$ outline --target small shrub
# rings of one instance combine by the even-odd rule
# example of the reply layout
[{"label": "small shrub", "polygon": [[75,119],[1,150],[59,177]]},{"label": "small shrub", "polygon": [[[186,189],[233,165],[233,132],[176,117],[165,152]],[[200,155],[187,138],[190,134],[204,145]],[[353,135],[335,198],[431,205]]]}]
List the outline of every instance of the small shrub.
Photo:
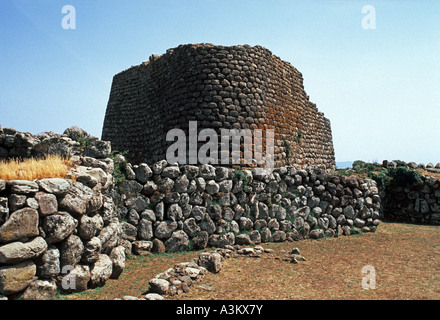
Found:
[{"label": "small shrub", "polygon": [[419,172],[405,167],[399,167],[388,170],[389,174],[389,175],[393,180],[394,183],[399,184],[405,185],[406,184],[412,184],[419,183],[423,180],[421,179],[422,175]]},{"label": "small shrub", "polygon": [[299,144],[303,135],[304,134],[300,131],[298,131],[296,139],[296,143]]},{"label": "small shrub", "polygon": [[124,172],[126,166],[126,162],[123,160],[128,151],[120,152],[115,150],[111,153],[110,157],[113,161],[114,163],[113,178],[114,176],[114,183],[117,187],[122,181],[126,180],[126,178]]},{"label": "small shrub", "polygon": [[248,192],[249,191],[248,186],[248,182],[249,184],[250,180],[248,176],[243,169],[235,169],[234,172],[233,181],[243,181],[243,190],[244,192]]},{"label": "small shrub", "polygon": [[283,139],[286,151],[286,157],[287,159],[291,158],[293,154],[291,148],[291,147],[288,141],[283,137]]}]

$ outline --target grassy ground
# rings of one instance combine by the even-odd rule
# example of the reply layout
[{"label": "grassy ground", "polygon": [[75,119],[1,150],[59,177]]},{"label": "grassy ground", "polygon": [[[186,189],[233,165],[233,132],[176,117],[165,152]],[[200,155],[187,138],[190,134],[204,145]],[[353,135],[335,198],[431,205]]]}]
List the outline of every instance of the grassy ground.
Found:
[{"label": "grassy ground", "polygon": [[[375,233],[319,240],[307,240],[291,243],[269,243],[264,246],[275,250],[275,256],[279,256],[295,247],[299,248],[307,261],[292,264],[275,259],[238,258],[225,260],[223,268],[219,274],[207,274],[200,283],[212,288],[211,292],[201,288],[195,284],[191,287],[190,292],[172,299],[267,300],[314,299],[342,299],[346,300],[359,299],[440,299],[440,227],[391,223],[382,223]],[[59,298],[92,300],[99,299],[111,299],[126,295],[141,296],[147,289],[149,279],[179,262],[188,261],[199,252],[190,252],[129,259],[126,264],[126,268],[119,279],[107,281],[105,287]],[[368,290],[362,289],[362,268],[367,265],[373,266],[376,273],[376,288]]]}]

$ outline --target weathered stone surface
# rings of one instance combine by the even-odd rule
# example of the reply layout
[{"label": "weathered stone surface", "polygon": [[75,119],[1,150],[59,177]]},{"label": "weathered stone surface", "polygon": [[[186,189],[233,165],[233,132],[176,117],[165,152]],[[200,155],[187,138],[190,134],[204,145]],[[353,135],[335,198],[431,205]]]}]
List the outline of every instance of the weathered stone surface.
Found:
[{"label": "weathered stone surface", "polygon": [[39,211],[42,216],[53,214],[55,214],[58,210],[58,204],[56,196],[54,194],[50,194],[41,192],[37,192],[35,196],[35,200],[36,199],[38,203],[38,207]]},{"label": "weathered stone surface", "polygon": [[149,241],[141,240],[137,240],[132,243],[133,249],[134,254],[139,255],[148,255],[151,251],[153,247],[153,242]]},{"label": "weathered stone surface", "polygon": [[200,266],[204,267],[209,271],[213,273],[218,273],[222,268],[222,259],[221,255],[217,253],[203,252],[199,254],[197,264]]},{"label": "weathered stone surface", "polygon": [[160,240],[156,238],[152,240],[153,245],[151,251],[153,253],[164,253],[165,251],[165,247],[164,243]]},{"label": "weathered stone surface", "polygon": [[193,242],[193,246],[194,250],[198,250],[206,248],[208,241],[209,236],[208,232],[204,231],[200,231],[192,240]]},{"label": "weathered stone surface", "polygon": [[47,216],[43,218],[42,226],[45,233],[46,238],[46,242],[49,244],[57,243],[65,239],[73,233],[79,222],[71,216],[65,212],[59,212],[56,214]]},{"label": "weathered stone surface", "polygon": [[264,243],[269,242],[272,236],[272,234],[269,228],[265,227],[264,226],[260,233],[261,235],[261,242]]},{"label": "weathered stone surface", "polygon": [[354,219],[356,217],[356,213],[354,209],[351,205],[348,205],[348,206],[344,208],[343,213],[347,219]]},{"label": "weathered stone surface", "polygon": [[178,225],[176,221],[165,220],[165,221],[160,222],[160,223],[157,227],[154,233],[155,237],[159,238],[160,239],[168,239],[174,231],[175,230],[177,229]]},{"label": "weathered stone surface", "polygon": [[20,180],[11,180],[7,182],[7,185],[11,193],[22,194],[26,195],[28,194],[37,192],[39,189],[39,187],[37,183],[32,181]]},{"label": "weathered stone surface", "polygon": [[0,228],[0,242],[6,242],[15,241],[31,237],[34,237],[39,235],[38,227],[39,223],[39,218],[38,211],[34,209],[28,208],[24,208],[19,210],[12,213],[9,218]]},{"label": "weathered stone surface", "polygon": [[249,234],[237,234],[239,235],[235,236],[235,244],[240,245],[248,245],[252,244]]},{"label": "weathered stone surface", "polygon": [[161,295],[157,293],[149,293],[144,296],[145,300],[164,300],[164,297]]},{"label": "weathered stone surface", "polygon": [[[90,188],[78,182],[76,182],[73,186],[64,196],[59,203],[60,208],[67,211],[77,217],[78,217],[86,213],[88,208],[89,203],[93,197],[94,193]],[[102,198],[100,203],[102,206]],[[93,212],[90,209],[89,212]],[[96,198],[95,200],[99,202]]]},{"label": "weathered stone surface", "polygon": [[144,183],[144,184],[150,179],[153,174],[153,173],[150,167],[146,164],[141,164],[134,169],[136,175],[136,179],[142,183]]},{"label": "weathered stone surface", "polygon": [[82,256],[80,256],[81,261],[85,263],[91,264],[96,262],[99,258],[99,254],[101,253],[102,245],[101,240],[97,237],[93,237],[88,241],[84,243]]},{"label": "weathered stone surface", "polygon": [[45,279],[49,279],[56,276],[61,272],[60,261],[60,253],[58,248],[54,245],[50,245],[46,251],[46,252],[41,255],[37,260],[37,273],[38,277]]},{"label": "weathered stone surface", "polygon": [[139,193],[143,190],[143,185],[133,180],[123,180],[121,184],[121,187],[122,193],[128,196],[133,196]]},{"label": "weathered stone surface", "polygon": [[188,249],[189,239],[187,234],[182,230],[178,230],[178,231],[173,232],[170,238],[165,242],[166,252],[175,252],[184,251]]},{"label": "weathered stone surface", "polygon": [[8,219],[9,215],[8,198],[4,197],[0,197],[0,226]]},{"label": "weathered stone surface", "polygon": [[286,240],[286,233],[284,231],[279,230],[275,231],[272,235],[273,241],[276,242],[282,242]]},{"label": "weathered stone surface", "polygon": [[61,268],[67,265],[74,266],[79,263],[84,252],[84,246],[82,240],[77,236],[72,234],[64,240],[59,244],[60,256],[60,262]]},{"label": "weathered stone surface", "polygon": [[323,238],[324,236],[324,230],[320,229],[314,229],[310,231],[309,235],[311,239],[316,239]]},{"label": "weathered stone surface", "polygon": [[160,279],[154,278],[149,281],[149,284],[151,293],[156,293],[160,295],[164,295],[168,294],[170,284],[167,280],[163,279]]},{"label": "weathered stone surface", "polygon": [[102,250],[101,252],[106,254],[110,254],[112,249],[117,246],[122,238],[122,231],[121,224],[118,222],[111,222],[108,226],[104,227],[99,234],[98,237],[101,241],[102,245]]},{"label": "weathered stone surface", "polygon": [[94,263],[93,267],[90,272],[90,279],[89,286],[92,288],[100,287],[104,285],[108,279],[112,276],[113,264],[111,260],[108,255],[104,254],[100,254],[98,260]]},{"label": "weathered stone surface", "polygon": [[104,159],[109,157],[111,153],[111,145],[109,141],[96,140],[92,140],[87,146],[84,151],[84,155],[90,157],[100,159]]},{"label": "weathered stone surface", "polygon": [[126,258],[125,252],[125,248],[122,246],[118,246],[113,249],[110,255],[110,259],[111,259],[113,265],[112,270],[112,274],[110,278],[113,279],[118,279],[119,277],[122,273],[125,267],[125,256]]},{"label": "weathered stone surface", "polygon": [[37,182],[41,189],[48,193],[53,194],[57,196],[59,196],[63,195],[69,191],[72,186],[72,182],[70,180],[59,178],[48,178],[46,179],[42,179],[37,181]]},{"label": "weathered stone surface", "polygon": [[45,240],[41,237],[37,237],[31,241],[26,243],[18,242],[14,242],[0,246],[0,264],[16,264],[23,261],[28,260],[32,260],[36,258],[45,252],[47,248],[47,244]]},{"label": "weathered stone surface", "polygon": [[23,300],[51,300],[57,297],[57,287],[55,281],[39,280],[33,280],[29,285],[24,292],[22,296]]},{"label": "weathered stone surface", "polygon": [[122,238],[131,241],[135,241],[138,233],[138,231],[137,227],[127,222],[123,221],[122,223],[121,221],[122,237]]},{"label": "weathered stone surface", "polygon": [[99,214],[97,214],[92,217],[86,216],[88,215],[83,215],[80,220],[78,228],[78,233],[82,240],[86,241],[91,239],[95,236],[101,231],[104,226],[104,222],[102,218]]},{"label": "weathered stone surface", "polygon": [[143,240],[152,240],[153,236],[154,236],[153,229],[153,222],[147,219],[141,219],[139,222],[137,230],[137,235],[138,239]]},{"label": "weathered stone surface", "polygon": [[27,197],[25,196],[27,195],[12,194],[10,195],[9,196],[9,209],[12,213],[13,212],[22,208],[25,206]]},{"label": "weathered stone surface", "polygon": [[211,235],[208,240],[208,244],[211,246],[216,247],[224,247],[229,245],[233,245],[235,242],[235,236],[232,232],[228,232],[228,233],[221,235]]},{"label": "weathered stone surface", "polygon": [[7,266],[0,267],[0,294],[7,295],[17,293],[25,289],[32,281],[36,273],[36,264],[32,261],[25,261],[18,264]]},{"label": "weathered stone surface", "polygon": [[192,238],[200,231],[200,227],[199,226],[194,218],[189,218],[185,220],[183,224],[183,230],[187,233],[190,238]]}]

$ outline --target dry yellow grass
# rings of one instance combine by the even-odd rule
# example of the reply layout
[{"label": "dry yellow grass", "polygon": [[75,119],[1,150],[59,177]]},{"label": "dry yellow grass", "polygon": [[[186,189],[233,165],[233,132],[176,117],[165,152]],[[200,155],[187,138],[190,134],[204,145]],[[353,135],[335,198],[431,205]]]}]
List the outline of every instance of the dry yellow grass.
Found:
[{"label": "dry yellow grass", "polygon": [[9,180],[30,180],[48,178],[58,178],[56,177],[64,178],[67,174],[72,166],[70,160],[59,156],[48,156],[44,159],[37,159],[33,158],[29,159],[21,160],[12,159],[7,161],[0,161],[0,179],[8,181]]}]

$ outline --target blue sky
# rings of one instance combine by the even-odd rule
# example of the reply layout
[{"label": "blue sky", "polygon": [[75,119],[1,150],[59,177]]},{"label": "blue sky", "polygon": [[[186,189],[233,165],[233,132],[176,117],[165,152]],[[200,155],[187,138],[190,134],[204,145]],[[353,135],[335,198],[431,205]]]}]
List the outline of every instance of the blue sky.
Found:
[{"label": "blue sky", "polygon": [[[331,122],[337,161],[358,160],[370,161],[397,160],[440,163],[440,1],[372,1],[216,0],[118,0],[1,0],[0,5],[0,126],[35,133],[46,131],[63,132],[67,127],[78,125],[94,135],[100,137],[113,76],[119,72],[147,60],[151,54],[161,54],[170,48],[189,43],[213,43],[219,45],[262,45],[284,60],[289,62],[303,74],[305,89],[310,98]],[[62,7],[71,4],[76,8],[76,30],[62,29]],[[376,29],[364,30],[362,7],[372,4],[376,14]]]}]

